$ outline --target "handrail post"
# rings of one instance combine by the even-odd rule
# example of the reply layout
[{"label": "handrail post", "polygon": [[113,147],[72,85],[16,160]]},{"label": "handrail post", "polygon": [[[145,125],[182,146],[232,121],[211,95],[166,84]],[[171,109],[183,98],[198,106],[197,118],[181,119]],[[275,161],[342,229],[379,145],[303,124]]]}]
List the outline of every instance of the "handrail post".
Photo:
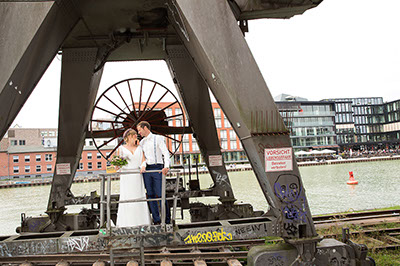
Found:
[{"label": "handrail post", "polygon": [[104,174],[100,174],[101,179],[100,190],[100,226],[101,228],[104,224],[104,215],[105,207],[104,209],[105,189],[105,176]]},{"label": "handrail post", "polygon": [[180,177],[180,173],[176,173],[176,179],[175,190],[173,198],[174,198],[173,205],[173,211],[172,220],[172,224],[175,225],[176,217],[176,212],[178,196],[179,184]]},{"label": "handrail post", "polygon": [[111,176],[110,174],[107,178],[107,233],[110,234],[111,234]]},{"label": "handrail post", "polygon": [[165,204],[166,200],[166,177],[163,173],[162,175],[162,193],[161,210],[161,224],[162,228],[164,228],[166,223],[166,208]]}]

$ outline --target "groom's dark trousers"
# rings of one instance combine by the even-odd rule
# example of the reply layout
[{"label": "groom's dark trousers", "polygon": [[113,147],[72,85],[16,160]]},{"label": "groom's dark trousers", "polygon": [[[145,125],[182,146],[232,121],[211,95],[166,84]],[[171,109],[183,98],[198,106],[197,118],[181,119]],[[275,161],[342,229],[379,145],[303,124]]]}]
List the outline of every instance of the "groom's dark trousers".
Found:
[{"label": "groom's dark trousers", "polygon": [[[160,198],[160,201],[153,201],[149,202],[150,209],[153,219],[153,224],[159,224],[161,221],[158,205],[159,202],[161,207],[162,185],[162,175],[161,171],[163,168],[163,164],[155,164],[151,165],[147,165],[145,169],[149,171],[152,170],[160,170],[160,172],[147,173],[143,173],[144,182],[147,193],[147,198],[149,199]],[[170,224],[171,220],[170,209],[169,211],[167,200],[166,203],[166,224]]]}]

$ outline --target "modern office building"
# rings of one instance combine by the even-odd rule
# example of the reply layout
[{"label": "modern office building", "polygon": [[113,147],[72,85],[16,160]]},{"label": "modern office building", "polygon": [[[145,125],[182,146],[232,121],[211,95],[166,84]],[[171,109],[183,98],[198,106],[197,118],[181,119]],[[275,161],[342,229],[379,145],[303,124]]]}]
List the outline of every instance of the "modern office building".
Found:
[{"label": "modern office building", "polygon": [[[338,147],[336,140],[335,123],[335,106],[334,102],[324,101],[326,102],[308,101],[303,98],[286,96],[284,101],[276,101],[277,106],[285,123],[291,132],[291,138],[293,147],[296,151],[314,149],[337,149]],[[280,96],[274,99],[283,99]]]},{"label": "modern office building", "polygon": [[397,146],[398,149],[400,142],[400,100],[397,100],[395,101],[388,102],[384,104],[385,116],[386,123],[383,126],[384,137],[389,146],[393,148]]},{"label": "modern office building", "polygon": [[[382,97],[366,98],[345,98],[316,101],[307,101],[307,99],[288,95],[278,95],[276,104],[286,124],[291,132],[292,143],[295,151],[314,149],[364,149],[399,148],[400,132],[400,100],[384,103]],[[57,132],[56,128],[40,129],[10,128],[5,136],[0,142],[0,178],[15,177],[41,177],[52,176],[56,160]],[[247,158],[241,144],[230,123],[217,103],[212,103],[215,123],[225,163],[230,164],[247,162]],[[171,160],[171,165],[175,167],[199,164],[204,164],[204,159],[200,154],[198,144],[192,134],[173,136],[177,141],[166,137],[167,145],[171,151],[176,151]],[[78,169],[76,175],[95,175],[106,170],[107,163],[95,147],[103,143],[105,139],[86,139]],[[185,114],[178,116],[183,113],[179,105],[166,102],[161,105],[160,109],[164,109],[169,126],[177,126],[188,125]],[[118,141],[114,141],[103,147],[106,154],[112,151]],[[98,125],[98,129],[106,129],[105,125]]]},{"label": "modern office building", "polygon": [[376,149],[387,148],[398,145],[399,141],[399,130],[398,126],[399,116],[399,100],[391,102],[384,103],[382,97],[362,97],[358,98],[335,98],[322,101],[328,101],[335,102],[336,108],[336,114],[335,118],[336,126],[336,132],[338,136],[338,143],[342,149]]}]

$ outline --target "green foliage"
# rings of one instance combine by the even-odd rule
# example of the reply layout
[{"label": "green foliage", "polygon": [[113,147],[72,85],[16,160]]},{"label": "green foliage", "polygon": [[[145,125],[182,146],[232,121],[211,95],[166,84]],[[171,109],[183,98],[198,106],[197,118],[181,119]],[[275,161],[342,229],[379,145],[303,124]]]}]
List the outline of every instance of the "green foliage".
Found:
[{"label": "green foliage", "polygon": [[373,258],[377,264],[375,265],[386,266],[400,265],[400,250],[393,250],[391,251],[381,251],[377,252],[371,251],[369,252],[368,256]]}]

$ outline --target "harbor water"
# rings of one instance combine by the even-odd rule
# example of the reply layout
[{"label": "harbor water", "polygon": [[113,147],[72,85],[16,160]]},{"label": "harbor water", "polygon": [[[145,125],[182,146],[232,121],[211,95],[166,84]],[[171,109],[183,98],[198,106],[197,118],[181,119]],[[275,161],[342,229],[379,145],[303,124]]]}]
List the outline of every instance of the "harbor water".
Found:
[{"label": "harbor water", "polygon": [[[400,205],[400,160],[384,161],[301,167],[300,170],[311,211],[312,215],[355,210],[363,210],[395,206]],[[29,216],[35,216],[44,215],[47,205],[50,190],[51,186],[34,186],[32,187],[10,188],[0,190],[1,211],[0,222],[0,235],[6,235],[15,234],[15,228],[20,225],[21,212]],[[240,202],[252,204],[255,210],[267,210],[268,206],[255,177],[251,171],[233,172],[229,173],[236,199]],[[100,182],[73,184],[71,189],[74,195],[89,195],[91,191],[99,190]],[[200,175],[200,183],[202,188],[207,188],[212,184],[211,179],[208,175]],[[345,184],[349,177],[349,171],[352,171],[359,184],[354,186]],[[193,200],[209,204],[218,202],[216,198],[198,198]],[[69,213],[79,212],[83,206],[71,206],[67,208]],[[113,193],[119,193],[119,181],[113,181],[112,188]],[[189,214],[185,211],[185,220],[180,222],[189,222]]]}]

